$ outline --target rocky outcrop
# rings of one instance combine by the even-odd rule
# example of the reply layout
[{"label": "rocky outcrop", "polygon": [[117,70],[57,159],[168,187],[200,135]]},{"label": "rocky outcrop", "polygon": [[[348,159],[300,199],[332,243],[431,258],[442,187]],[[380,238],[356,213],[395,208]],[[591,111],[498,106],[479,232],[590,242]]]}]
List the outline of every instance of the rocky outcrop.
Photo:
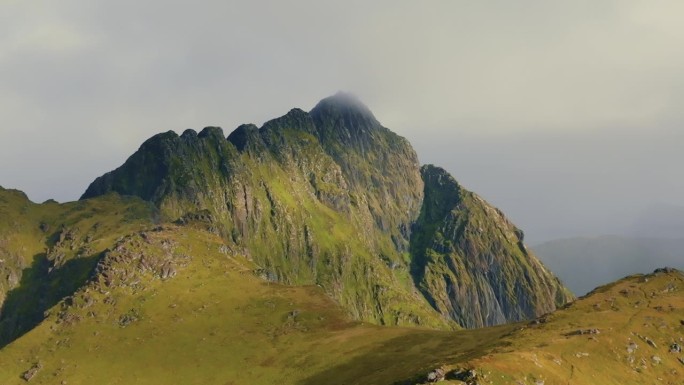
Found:
[{"label": "rocky outcrop", "polygon": [[443,381],[445,378],[445,373],[443,369],[439,368],[438,368],[426,374],[426,381],[429,383],[433,383]]},{"label": "rocky outcrop", "polygon": [[52,203],[35,204],[22,193],[0,188],[0,245],[0,348],[30,330],[44,319],[47,311],[64,298],[71,295],[88,281],[91,273],[106,249],[114,243],[116,238],[134,232],[141,226],[151,225],[155,210],[151,205],[136,198],[125,198],[112,194],[86,202],[82,201],[62,204]]}]

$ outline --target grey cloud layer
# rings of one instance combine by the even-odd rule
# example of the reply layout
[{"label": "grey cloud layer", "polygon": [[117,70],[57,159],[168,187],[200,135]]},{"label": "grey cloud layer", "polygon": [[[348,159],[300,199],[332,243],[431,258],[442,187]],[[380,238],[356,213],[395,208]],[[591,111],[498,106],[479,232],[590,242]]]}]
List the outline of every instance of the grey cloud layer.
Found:
[{"label": "grey cloud layer", "polygon": [[468,185],[509,212],[531,236],[541,238],[586,231],[617,231],[640,208],[656,202],[684,205],[684,189],[675,164],[683,164],[680,101],[684,95],[684,29],[680,21],[684,3],[672,1],[615,1],[501,1],[361,2],[295,1],[291,2],[71,1],[4,1],[0,17],[0,185],[24,189],[33,200],[74,200],[94,177],[121,164],[144,139],[160,131],[220,125],[228,131],[242,122],[260,123],[296,106],[308,109],[319,99],[341,89],[354,91],[387,126],[414,141],[423,162],[440,162]]}]

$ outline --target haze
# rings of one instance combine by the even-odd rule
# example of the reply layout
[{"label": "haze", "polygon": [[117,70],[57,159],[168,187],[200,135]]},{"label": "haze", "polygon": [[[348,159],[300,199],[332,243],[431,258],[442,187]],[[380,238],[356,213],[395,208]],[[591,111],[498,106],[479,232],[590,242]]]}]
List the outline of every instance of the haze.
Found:
[{"label": "haze", "polygon": [[268,2],[90,1],[4,1],[0,7],[0,186],[24,190],[32,200],[76,200],[94,178],[122,164],[145,139],[161,131],[219,125],[227,132],[245,122],[260,124],[297,106],[309,110],[318,100],[340,90],[351,91],[364,101],[384,125],[411,140],[423,163],[436,163],[448,169],[460,182],[498,206],[526,231],[528,243],[575,235],[640,232],[639,219],[654,211],[682,212],[684,204],[683,150],[684,42],[684,3],[676,1],[422,1]]}]

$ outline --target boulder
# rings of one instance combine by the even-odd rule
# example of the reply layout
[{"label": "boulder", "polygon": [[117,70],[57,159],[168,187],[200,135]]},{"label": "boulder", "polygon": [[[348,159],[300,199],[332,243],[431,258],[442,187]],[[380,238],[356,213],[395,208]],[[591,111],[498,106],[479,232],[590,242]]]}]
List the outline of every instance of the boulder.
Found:
[{"label": "boulder", "polygon": [[630,354],[634,352],[638,349],[638,345],[636,344],[637,343],[631,342],[628,344],[627,351]]},{"label": "boulder", "polygon": [[478,378],[478,372],[474,369],[459,369],[450,373],[449,378],[450,379],[461,381],[469,385],[479,385]]},{"label": "boulder", "polygon": [[177,273],[176,270],[170,262],[167,262],[162,266],[160,275],[161,279],[165,279],[174,277]]},{"label": "boulder", "polygon": [[437,368],[427,374],[427,382],[432,383],[443,381],[445,378],[445,372],[441,368]]},{"label": "boulder", "polygon": [[23,373],[22,377],[26,382],[30,381],[35,377],[42,367],[42,365],[39,361],[38,363],[34,364],[30,369]]},{"label": "boulder", "polygon": [[565,334],[565,336],[585,335],[587,335],[600,334],[600,330],[596,328],[592,328],[590,329],[579,329]]}]

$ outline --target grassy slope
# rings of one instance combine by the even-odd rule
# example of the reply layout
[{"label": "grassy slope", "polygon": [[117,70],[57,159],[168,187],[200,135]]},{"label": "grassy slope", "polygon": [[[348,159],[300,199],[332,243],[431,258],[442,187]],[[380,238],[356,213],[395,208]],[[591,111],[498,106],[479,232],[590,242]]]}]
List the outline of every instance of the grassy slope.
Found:
[{"label": "grassy slope", "polygon": [[115,194],[106,195],[96,200],[60,204],[53,202],[34,204],[20,191],[0,189],[0,271],[0,345],[31,328],[41,320],[43,311],[77,289],[85,282],[101,253],[115,242],[118,237],[151,225],[154,214],[153,206],[136,198],[122,198]]},{"label": "grassy slope", "polygon": [[[133,220],[149,210],[135,200],[125,200],[112,196],[63,206],[53,204],[35,205],[16,192],[2,192],[6,221],[2,221],[4,260],[40,252],[42,247],[63,248],[68,260],[78,259],[78,250],[87,245],[92,251],[112,249],[93,261],[101,273],[75,293],[50,308],[46,319],[31,331],[0,350],[0,384],[24,383],[20,376],[38,362],[42,367],[30,383],[107,384],[273,384],[389,384],[413,379],[440,365],[449,371],[473,367],[481,374],[479,384],[606,384],[677,384],[684,366],[676,359],[683,355],[668,352],[670,344],[684,338],[684,300],[682,293],[684,278],[678,273],[631,277],[600,288],[570,306],[545,317],[546,323],[508,325],[496,328],[451,332],[412,328],[382,327],[350,321],[348,315],[317,286],[285,286],[264,282],[253,273],[258,266],[214,234],[201,229],[202,223],[183,227],[167,226],[161,231],[151,231],[152,223]],[[58,247],[55,237],[62,223],[71,229],[79,228],[78,237]],[[573,330],[599,328],[601,334],[565,336]],[[172,265],[177,276],[162,280],[163,268]],[[46,220],[52,230],[41,231],[38,224]],[[629,342],[638,343],[636,351],[627,353]],[[133,234],[123,238],[115,228]],[[655,342],[656,348],[646,343],[646,337]]]},{"label": "grassy slope", "polygon": [[[0,351],[0,384],[22,383],[21,374],[39,361],[43,367],[31,382],[50,384],[66,380],[68,384],[162,384],[171,383],[194,384],[321,384],[385,384],[407,379],[462,356],[476,355],[492,341],[510,331],[510,327],[464,332],[449,332],[410,328],[382,327],[353,322],[317,287],[294,287],[266,283],[253,275],[251,262],[222,248],[223,242],[216,235],[190,228],[169,227],[165,230],[147,234],[148,245],[136,236],[125,240],[120,249],[137,250],[148,256],[166,244],[170,254],[176,257],[189,256],[174,278],[162,280],[155,273],[136,271],[137,264],[113,255],[111,266],[120,272],[129,268],[128,278],[109,288],[100,280],[93,281],[70,300],[71,306],[61,304],[52,309],[47,321]],[[122,316],[132,313],[138,319],[122,327]],[[83,298],[91,298],[89,306]]]},{"label": "grassy slope", "polygon": [[[571,305],[548,316],[546,323],[528,325],[508,339],[510,345],[491,354],[468,363],[487,376],[481,383],[486,384],[551,384],[681,384],[684,364],[677,359],[684,359],[684,353],[669,353],[670,344],[684,345],[684,277],[680,271],[664,274],[631,276],[612,284],[600,287]],[[568,336],[573,330],[599,328],[600,334]],[[628,352],[628,346],[633,341],[638,347],[632,353]],[[655,347],[647,343],[647,339],[654,341]]]}]

